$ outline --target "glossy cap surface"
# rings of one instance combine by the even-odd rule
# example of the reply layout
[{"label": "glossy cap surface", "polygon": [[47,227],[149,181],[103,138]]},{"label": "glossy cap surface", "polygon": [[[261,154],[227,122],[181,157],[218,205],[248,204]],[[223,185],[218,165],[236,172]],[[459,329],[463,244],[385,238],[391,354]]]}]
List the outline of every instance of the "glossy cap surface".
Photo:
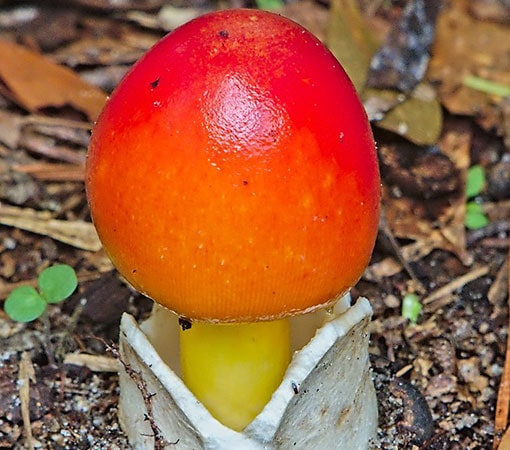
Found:
[{"label": "glossy cap surface", "polygon": [[280,317],[326,305],[357,282],[370,258],[377,232],[380,186],[375,146],[367,118],[353,87],[339,63],[315,37],[294,22],[273,14],[254,10],[229,10],[201,16],[167,35],[132,68],[108,101],[93,131],[86,168],[86,186],[93,220],[105,248],[122,275],[144,294],[181,315],[198,320],[247,321]]}]

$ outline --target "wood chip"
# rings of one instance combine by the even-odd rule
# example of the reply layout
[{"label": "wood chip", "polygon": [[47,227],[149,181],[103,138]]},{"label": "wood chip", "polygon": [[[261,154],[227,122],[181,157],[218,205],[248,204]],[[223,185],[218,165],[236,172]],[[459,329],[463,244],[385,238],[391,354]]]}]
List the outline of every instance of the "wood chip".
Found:
[{"label": "wood chip", "polygon": [[64,364],[71,364],[79,366],[84,366],[92,371],[97,372],[117,372],[119,367],[118,366],[118,360],[115,358],[99,355],[69,353],[65,356],[64,360]]}]

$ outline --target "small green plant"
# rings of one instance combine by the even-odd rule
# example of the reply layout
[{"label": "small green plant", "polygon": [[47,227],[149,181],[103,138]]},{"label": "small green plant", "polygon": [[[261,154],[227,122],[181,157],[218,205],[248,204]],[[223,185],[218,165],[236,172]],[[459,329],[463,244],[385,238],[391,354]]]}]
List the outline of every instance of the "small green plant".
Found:
[{"label": "small green plant", "polygon": [[402,302],[402,306],[401,313],[403,317],[409,320],[412,324],[416,324],[419,316],[422,310],[422,305],[419,297],[415,294],[408,293],[404,297]]},{"label": "small green plant", "polygon": [[46,310],[48,304],[58,303],[66,299],[73,293],[77,286],[78,282],[76,274],[74,270],[71,266],[63,264],[59,264],[47,268],[42,271],[38,278],[38,290],[30,286],[21,286],[14,289],[7,298],[4,305],[4,309],[8,316],[12,319],[19,322],[30,322],[42,316]]},{"label": "small green plant", "polygon": [[487,225],[489,221],[480,204],[473,200],[473,198],[480,194],[484,189],[486,182],[485,169],[479,165],[474,165],[468,169],[466,185],[466,194],[467,202],[466,207],[465,226],[469,229],[477,229],[482,228]]},{"label": "small green plant", "polygon": [[510,85],[502,84],[486,79],[474,76],[466,76],[463,81],[464,86],[468,87],[472,89],[480,91],[490,95],[494,95],[502,97],[506,97],[510,96]]}]

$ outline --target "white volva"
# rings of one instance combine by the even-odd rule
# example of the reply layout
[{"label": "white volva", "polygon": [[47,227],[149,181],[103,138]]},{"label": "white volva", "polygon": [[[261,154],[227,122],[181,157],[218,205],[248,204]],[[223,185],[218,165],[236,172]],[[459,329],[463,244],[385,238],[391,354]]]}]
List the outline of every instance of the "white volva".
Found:
[{"label": "white volva", "polygon": [[154,433],[147,418],[147,405],[140,388],[142,382],[146,393],[150,393],[151,416],[159,430],[158,436],[171,444],[166,448],[195,450],[332,449],[368,449],[374,444],[377,428],[377,407],[374,387],[370,376],[368,354],[368,324],[373,311],[367,299],[361,298],[351,307],[348,296],[340,300],[334,310],[290,319],[296,350],[283,380],[264,409],[242,432],[236,432],[218,422],[194,396],[178,376],[178,331],[176,318],[161,307],[156,307],[151,317],[140,328],[131,315],[125,314],[122,319],[120,337],[121,358],[130,368],[139,373],[140,377],[136,383],[122,365],[120,372],[120,413],[121,424],[135,450],[154,450]]}]

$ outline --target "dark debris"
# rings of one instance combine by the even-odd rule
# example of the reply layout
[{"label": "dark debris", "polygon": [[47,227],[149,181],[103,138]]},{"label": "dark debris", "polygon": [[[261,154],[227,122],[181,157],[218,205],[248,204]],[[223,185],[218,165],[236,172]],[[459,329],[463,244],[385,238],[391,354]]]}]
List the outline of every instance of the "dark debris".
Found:
[{"label": "dark debris", "polygon": [[387,41],[372,59],[368,81],[369,87],[394,89],[406,93],[410,93],[423,78],[430,58],[429,51],[434,39],[435,31],[435,25],[441,4],[441,0],[413,0],[408,2],[398,23],[390,34]]}]

